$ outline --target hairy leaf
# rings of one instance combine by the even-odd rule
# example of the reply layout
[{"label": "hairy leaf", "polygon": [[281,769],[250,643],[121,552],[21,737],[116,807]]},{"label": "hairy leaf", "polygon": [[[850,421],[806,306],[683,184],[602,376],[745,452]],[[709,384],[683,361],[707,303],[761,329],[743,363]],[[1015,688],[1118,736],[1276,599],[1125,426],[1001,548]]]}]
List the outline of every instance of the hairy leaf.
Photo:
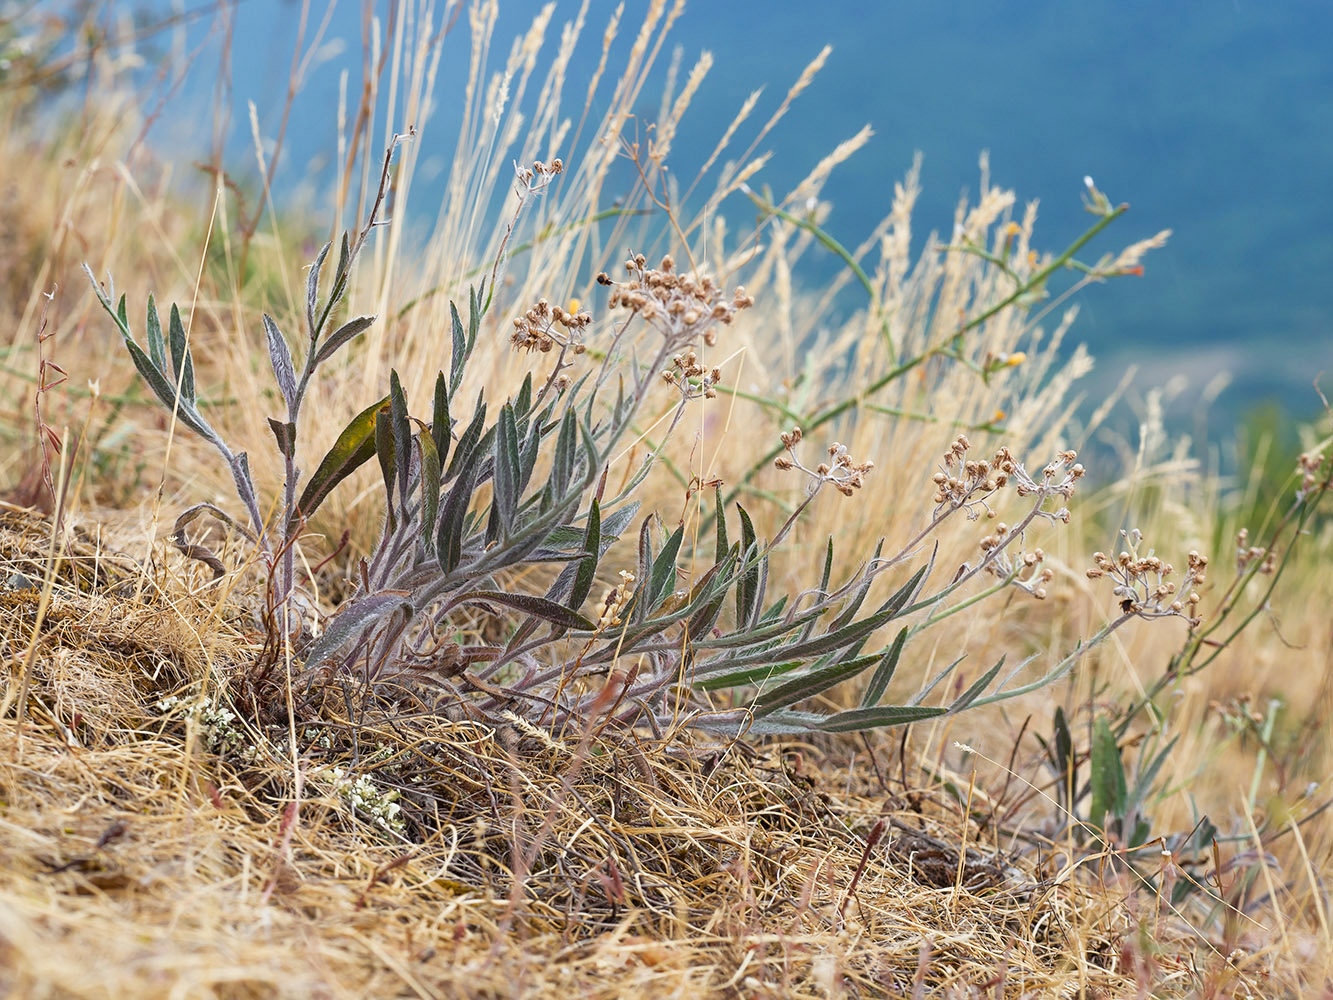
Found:
[{"label": "hairy leaf", "polygon": [[402,593],[390,592],[374,594],[354,599],[339,609],[330,620],[319,637],[312,645],[306,656],[306,665],[317,666],[340,651],[347,644],[373,625],[396,612],[403,611],[410,614],[411,606]]},{"label": "hairy leaf", "polygon": [[908,627],[903,627],[895,638],[894,642],[885,653],[879,665],[872,675],[862,699],[862,707],[872,707],[878,704],[885,692],[895,672],[909,633]]},{"label": "hairy leaf", "polygon": [[167,369],[166,349],[159,316],[153,295],[148,296],[146,323],[146,339],[148,346],[148,353],[155,368],[160,371],[165,373]]},{"label": "hairy leaf", "polygon": [[316,363],[323,363],[333,356],[341,347],[350,342],[363,333],[372,326],[376,319],[376,315],[364,315],[349,320],[340,327],[319,346],[316,356]]},{"label": "hairy leaf", "polygon": [[493,591],[473,591],[459,597],[461,602],[499,604],[545,620],[565,628],[583,631],[594,631],[595,625],[585,617],[556,602],[534,595]]},{"label": "hairy leaf", "polygon": [[193,406],[195,399],[195,385],[193,364],[187,336],[182,323],[178,307],[173,303],[169,321],[169,341],[175,378],[179,386],[182,401]]},{"label": "hairy leaf", "polygon": [[510,534],[520,498],[519,494],[521,473],[518,434],[513,406],[505,404],[501,409],[497,424],[498,430],[495,440],[493,509],[497,512],[501,536],[507,538]]},{"label": "hairy leaf", "polygon": [[431,432],[441,468],[447,458],[451,442],[452,421],[449,409],[449,394],[447,382],[442,371],[437,374],[433,399]]},{"label": "hairy leaf", "polygon": [[316,310],[320,277],[323,266],[332,245],[331,240],[323,246],[309,270],[306,286],[306,313],[308,334],[313,342],[317,334],[316,325]]},{"label": "hairy leaf", "polygon": [[601,522],[600,505],[593,499],[585,528],[583,547],[588,557],[578,564],[568,605],[576,611],[583,604],[592,587],[601,550]]},{"label": "hairy leaf", "polygon": [[1092,799],[1088,820],[1096,828],[1101,830],[1108,817],[1118,819],[1124,816],[1127,802],[1127,787],[1122,758],[1115,736],[1104,716],[1099,716],[1094,724],[1091,754],[1091,781]]},{"label": "hairy leaf", "polygon": [[421,483],[422,505],[421,542],[427,553],[434,553],[436,538],[435,531],[442,486],[440,459],[432,433],[424,430],[416,435],[421,455]]},{"label": "hairy leaf", "polygon": [[376,415],[389,404],[387,396],[356,415],[343,430],[306,485],[298,504],[299,515],[310,518],[335,486],[374,456]]},{"label": "hairy leaf", "polygon": [[676,562],[683,539],[684,527],[682,523],[669,537],[662,550],[653,561],[649,585],[647,606],[649,611],[656,611],[662,601],[672,589],[676,575]]},{"label": "hairy leaf", "polygon": [[741,520],[741,547],[743,563],[750,564],[743,572],[736,589],[736,618],[738,628],[743,628],[750,620],[752,612],[758,604],[759,592],[759,551],[752,521],[743,507],[738,502],[737,506]]},{"label": "hairy leaf", "polygon": [[273,320],[268,314],[263,314],[262,319],[266,334],[271,365],[280,391],[287,406],[289,415],[295,412],[297,389],[297,379],[289,346]]}]

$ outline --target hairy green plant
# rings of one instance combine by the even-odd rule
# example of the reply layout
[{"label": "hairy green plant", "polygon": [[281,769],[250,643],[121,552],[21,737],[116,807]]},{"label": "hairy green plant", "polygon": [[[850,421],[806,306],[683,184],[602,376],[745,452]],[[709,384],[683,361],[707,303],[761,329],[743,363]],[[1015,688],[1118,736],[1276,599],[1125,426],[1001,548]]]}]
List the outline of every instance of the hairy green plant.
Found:
[{"label": "hairy green plant", "polygon": [[[989,459],[971,459],[966,435],[952,442],[933,478],[935,513],[923,529],[888,556],[883,539],[842,584],[834,585],[834,546],[829,539],[818,586],[769,599],[769,560],[821,490],[856,494],[874,468],[834,441],[821,463],[800,458],[801,428],[783,434],[776,467],[806,476],[805,496],[771,539],[760,539],[744,506],[736,505],[740,537],[731,540],[721,483],[713,483],[713,504],[702,504],[703,482],[691,482],[698,524],[711,527],[712,541],[648,514],[638,527],[636,559],[599,603],[588,606],[604,557],[639,514],[636,494],[690,403],[715,397],[722,374],[699,356],[752,300],[739,286],[729,296],[710,278],[678,271],[669,256],[652,268],[642,254],[627,260],[624,281],[598,276],[623,316],[593,353],[584,344],[592,317],[539,302],[513,321],[512,348],[554,357],[550,371],[495,407],[482,391],[468,410],[458,399],[507,244],[485,281],[469,294],[466,322],[452,302],[450,366],[437,374],[428,421],[413,416],[397,372],[391,372],[389,393],[354,417],[305,484],[297,461],[301,407],[319,367],[371,325],[374,317],[357,317],[324,334],[388,191],[391,145],[370,217],[356,238],[343,237],[330,292],[320,303],[320,278],[332,245],[323,248],[307,276],[305,349],[299,369],[287,339],[269,316],[263,318],[270,363],[287,412],[268,421],[286,471],[274,518],[265,520],[245,452],[233,451],[209,424],[197,401],[193,361],[180,311],[173,307],[166,333],[149,297],[146,351],[132,337],[123,296],[113,308],[111,291],[97,290],[147,385],[178,422],[214,445],[229,466],[245,516],[239,520],[205,502],[178,517],[173,540],[187,554],[224,573],[218,556],[186,537],[190,522],[204,514],[220,519],[259,546],[270,572],[269,653],[248,675],[259,703],[275,703],[279,664],[301,660],[306,682],[360,683],[367,692],[388,692],[407,684],[489,718],[507,712],[557,725],[646,724],[659,733],[680,722],[731,732],[855,731],[937,718],[1034,691],[1068,673],[1080,656],[1130,618],[1185,614],[1150,597],[1122,608],[1122,615],[1034,680],[1010,686],[1022,664],[999,682],[1003,656],[940,705],[925,702],[960,665],[956,660],[900,704],[883,703],[910,639],[1008,586],[1042,598],[1051,573],[1039,548],[1027,549],[1027,529],[1038,519],[1061,522],[1084,469],[1067,450],[1034,476],[1003,446]],[[356,592],[319,629],[294,607],[296,543],[305,523],[334,487],[374,456],[384,482],[383,531],[371,555],[359,564]],[[995,516],[988,501],[1010,488],[1029,505],[1013,527],[1001,524],[980,543],[981,557],[932,585],[933,556],[876,604],[867,603],[877,581],[917,559],[931,534],[955,514]],[[662,439],[612,496],[607,477],[646,400],[665,383],[676,395]],[[796,707],[861,674],[868,676],[858,707],[830,713]],[[564,169],[557,160],[518,169],[519,205]],[[976,594],[953,600],[960,588],[986,574],[998,582]],[[881,629],[915,614],[887,645],[874,646]],[[1107,204],[1093,232],[1115,216]]]},{"label": "hairy green plant", "polygon": [[302,407],[317,369],[371,326],[375,316],[353,317],[325,336],[333,312],[346,294],[354,262],[378,222],[378,216],[388,192],[392,155],[404,136],[395,136],[385,155],[378,191],[364,228],[354,237],[343,235],[331,286],[321,305],[320,279],[333,243],[326,244],[310,268],[306,284],[304,355],[299,370],[288,340],[268,314],[263,317],[269,360],[286,409],[284,417],[267,419],[284,463],[284,480],[276,519],[266,522],[245,451],[234,451],[206,419],[197,393],[193,356],[179,309],[173,304],[165,333],[153,296],[148,297],[145,328],[146,350],[138,345],[130,327],[124,294],[114,306],[114,284],[103,290],[86,264],[85,269],[103,308],[113,319],[136,368],[151,391],[177,422],[212,444],[228,466],[245,515],[239,520],[211,503],[196,504],[178,516],[173,532],[174,543],[188,556],[206,563],[218,578],[225,574],[225,566],[207,547],[187,540],[186,528],[202,514],[214,517],[258,546],[268,565],[273,596],[269,611],[281,615],[272,633],[290,637],[302,622],[293,616],[291,599],[295,586],[296,542],[304,524],[337,484],[374,456],[375,416],[388,399],[379,401],[353,419],[297,496],[303,472],[297,465],[298,429]]}]

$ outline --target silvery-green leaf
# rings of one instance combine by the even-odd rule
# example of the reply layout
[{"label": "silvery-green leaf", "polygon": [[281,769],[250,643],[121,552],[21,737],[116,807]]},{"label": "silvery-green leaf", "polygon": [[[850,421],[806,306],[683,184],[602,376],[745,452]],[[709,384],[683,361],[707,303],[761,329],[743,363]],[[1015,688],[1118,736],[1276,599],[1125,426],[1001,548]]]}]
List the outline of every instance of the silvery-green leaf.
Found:
[{"label": "silvery-green leaf", "polygon": [[905,627],[900,630],[893,643],[883,656],[881,662],[872,675],[862,699],[862,707],[874,707],[883,696],[897,668],[900,657],[910,630]]},{"label": "silvery-green leaf", "polygon": [[167,359],[164,339],[159,316],[153,295],[151,293],[148,297],[146,325],[146,338],[148,346],[148,354],[154,365],[159,371],[167,372]]},{"label": "silvery-green leaf", "polygon": [[410,614],[411,606],[403,594],[391,592],[375,594],[354,599],[342,607],[334,614],[317,640],[313,643],[306,656],[306,665],[318,666],[336,654],[345,646],[384,618],[401,611]]},{"label": "silvery-green leaf", "polygon": [[169,321],[169,342],[172,358],[174,375],[179,385],[181,399],[192,406],[195,401],[195,385],[193,364],[187,336],[182,323],[178,307],[173,303]]},{"label": "silvery-green leaf", "polygon": [[321,344],[316,355],[316,363],[322,363],[326,361],[343,346],[351,341],[367,330],[375,321],[376,315],[367,315],[354,318],[345,323]]},{"label": "silvery-green leaf", "polygon": [[591,589],[601,551],[601,522],[600,505],[593,499],[588,516],[584,538],[584,548],[587,558],[578,564],[569,603],[570,607],[576,610],[582,605]]},{"label": "silvery-green leaf", "polygon": [[290,350],[285,338],[269,315],[263,314],[262,319],[266,334],[271,365],[280,391],[287,405],[289,415],[295,411],[297,388],[297,380]]},{"label": "silvery-green leaf", "polygon": [[310,267],[307,279],[306,301],[307,307],[307,328],[312,341],[316,338],[317,333],[315,316],[320,276],[323,265],[331,248],[331,242],[327,242],[323,247]]}]

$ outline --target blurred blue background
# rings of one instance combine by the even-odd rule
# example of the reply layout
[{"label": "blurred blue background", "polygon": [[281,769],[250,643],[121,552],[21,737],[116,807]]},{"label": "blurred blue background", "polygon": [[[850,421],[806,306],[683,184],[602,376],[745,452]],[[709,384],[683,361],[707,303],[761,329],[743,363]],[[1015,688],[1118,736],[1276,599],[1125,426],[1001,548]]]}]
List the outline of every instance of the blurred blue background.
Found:
[{"label": "blurred blue background", "polygon": [[[836,206],[825,227],[849,246],[857,243],[889,208],[893,186],[921,150],[924,193],[913,222],[919,240],[932,228],[948,233],[959,193],[978,189],[977,154],[989,149],[993,182],[1041,202],[1036,245],[1062,247],[1091,221],[1081,208],[1082,178],[1090,174],[1114,202],[1129,201],[1133,210],[1094,248],[1092,258],[1168,227],[1175,233],[1167,248],[1150,253],[1143,278],[1122,278],[1084,293],[1074,334],[1099,357],[1099,378],[1113,384],[1131,359],[1139,363],[1144,386],[1185,373],[1195,393],[1219,370],[1236,376],[1220,405],[1233,415],[1262,399],[1277,399],[1294,414],[1307,415],[1320,406],[1311,381],[1333,365],[1333,4],[1327,0],[1053,0],[877,2],[873,0],[693,0],[676,26],[643,101],[644,117],[653,118],[671,44],[684,47],[683,74],[705,48],[717,57],[672,150],[678,173],[690,177],[751,89],[765,85],[765,98],[752,120],[763,120],[826,41],[835,47],[827,65],[765,146],[779,153],[762,177],[779,193],[788,190],[831,148],[869,122],[877,133],[868,146],[835,172],[824,193]],[[233,49],[233,160],[253,165],[244,108],[255,100],[266,136],[277,131],[301,6],[292,0],[240,0]],[[291,184],[333,148],[339,72],[348,68],[354,89],[360,78],[360,1],[342,0],[333,9],[329,39],[341,39],[310,72],[288,136],[284,177]],[[423,136],[423,158],[448,156],[452,146],[457,88],[467,61],[466,15],[446,44],[439,118]],[[576,105],[596,61],[611,0],[592,0],[567,103]],[[176,107],[206,108],[217,81],[217,56],[205,54],[184,84]],[[530,0],[502,0],[495,61],[541,7]],[[623,55],[639,25],[646,0],[628,0],[616,51]],[[555,49],[559,25],[577,14],[577,2],[558,0],[546,52]],[[839,263],[825,256],[801,276],[810,285],[826,279]],[[312,0],[307,40],[328,5]],[[160,145],[174,127],[169,114],[151,136]],[[191,45],[207,34],[207,17],[190,27]],[[182,0],[175,9],[209,8],[202,0]],[[738,199],[737,215],[754,211]]]}]

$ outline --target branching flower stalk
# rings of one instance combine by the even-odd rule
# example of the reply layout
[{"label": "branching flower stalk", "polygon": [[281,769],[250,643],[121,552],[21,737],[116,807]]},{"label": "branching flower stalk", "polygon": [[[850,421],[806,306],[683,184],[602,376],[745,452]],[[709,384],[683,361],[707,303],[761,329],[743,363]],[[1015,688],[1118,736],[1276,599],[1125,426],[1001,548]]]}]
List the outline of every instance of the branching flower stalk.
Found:
[{"label": "branching flower stalk", "polygon": [[[1085,246],[1128,210],[1128,204],[1114,205],[1098,190],[1099,199],[1089,202],[1090,210],[1099,217],[1089,228],[1046,264],[1018,277],[1016,285],[1010,293],[959,324],[956,328],[914,356],[903,359],[856,394],[808,415],[797,422],[809,433],[862,406],[888,386],[934,357],[947,357],[959,363],[966,363],[961,349],[964,338],[994,317],[1012,307],[1021,307],[1043,296],[1049,279],[1063,269],[1088,270],[1090,266],[1079,263],[1076,256]],[[783,212],[752,193],[751,197],[764,211],[810,231],[827,247],[831,239],[811,221]],[[727,494],[728,503],[748,486],[758,473],[782,453],[780,444],[754,462]],[[966,252],[972,248],[959,246],[946,248]],[[844,249],[840,256],[849,261],[851,257]]]}]

